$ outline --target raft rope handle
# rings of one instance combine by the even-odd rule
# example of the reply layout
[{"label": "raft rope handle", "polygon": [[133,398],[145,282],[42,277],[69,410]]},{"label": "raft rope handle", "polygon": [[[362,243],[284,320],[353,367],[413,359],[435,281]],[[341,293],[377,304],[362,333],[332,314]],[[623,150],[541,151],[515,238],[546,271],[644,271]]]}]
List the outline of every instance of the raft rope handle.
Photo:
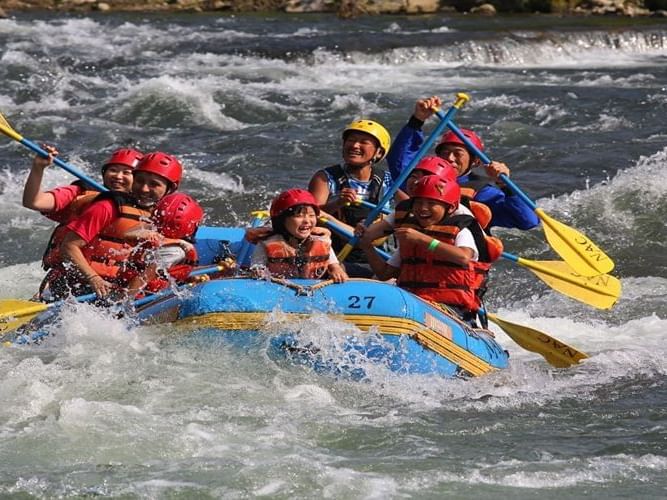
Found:
[{"label": "raft rope handle", "polygon": [[[325,280],[313,285],[307,286],[303,286],[290,281],[284,278],[275,277],[271,276],[269,280],[273,283],[281,285],[291,289],[295,290],[297,296],[312,296],[313,292],[316,290],[332,284],[335,282],[332,280]],[[260,277],[259,277],[255,279],[265,279]]]}]

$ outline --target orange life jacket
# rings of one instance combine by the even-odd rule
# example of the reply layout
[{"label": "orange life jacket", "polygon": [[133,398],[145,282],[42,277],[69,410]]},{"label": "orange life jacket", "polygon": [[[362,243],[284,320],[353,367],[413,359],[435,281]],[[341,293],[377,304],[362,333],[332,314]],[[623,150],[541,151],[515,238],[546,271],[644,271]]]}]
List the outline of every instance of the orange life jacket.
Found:
[{"label": "orange life jacket", "polygon": [[[331,240],[326,236],[320,236],[312,235],[297,248],[290,246],[281,235],[274,235],[259,244],[264,246],[267,257],[267,268],[271,274],[285,278],[321,278],[327,271],[331,247]],[[317,229],[321,231],[322,227]]]},{"label": "orange life jacket", "polygon": [[77,217],[100,195],[100,191],[90,190],[85,190],[60,211],[62,215],[60,224],[56,227],[52,233],[42,258],[42,266],[44,270],[48,270],[53,267],[58,265],[63,262],[60,246],[67,231],[65,227],[69,222]]},{"label": "orange life jacket", "polygon": [[490,208],[486,205],[480,202],[473,200],[480,190],[487,186],[491,186],[495,185],[490,177],[473,172],[469,173],[466,181],[459,181],[461,192],[461,203],[465,206],[470,209],[482,228],[486,230],[492,219],[492,213]]},{"label": "orange life jacket", "polygon": [[118,205],[119,217],[106,227],[87,245],[82,248],[83,254],[95,272],[105,279],[112,280],[118,277],[122,267],[127,261],[138,241],[127,236],[128,232],[135,228],[143,221],[149,220],[151,212],[137,206],[129,196],[115,193],[101,196],[110,196]]},{"label": "orange life jacket", "polygon": [[479,260],[470,262],[466,267],[438,258],[422,244],[400,244],[401,266],[398,281],[399,286],[427,300],[457,306],[466,311],[476,312],[481,307],[481,299],[486,290],[489,270],[493,261],[497,260],[502,252],[502,243],[498,239],[486,235],[474,218],[468,215],[457,215],[448,217],[436,224],[423,229],[412,214],[408,213],[397,220],[397,227],[411,227],[446,244],[455,245],[456,236],[462,229],[468,228],[472,233],[479,251]]},{"label": "orange life jacket", "polygon": [[460,202],[469,209],[472,213],[474,217],[479,224],[482,229],[486,229],[491,221],[492,217],[492,212],[488,206],[480,202],[474,201],[474,200],[462,197]]}]

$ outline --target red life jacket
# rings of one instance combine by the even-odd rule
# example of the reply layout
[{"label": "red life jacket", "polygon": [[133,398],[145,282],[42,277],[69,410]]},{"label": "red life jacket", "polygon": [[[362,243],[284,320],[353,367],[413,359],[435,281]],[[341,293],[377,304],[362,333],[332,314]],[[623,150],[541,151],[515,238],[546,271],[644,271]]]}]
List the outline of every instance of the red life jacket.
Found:
[{"label": "red life jacket", "polygon": [[502,252],[502,243],[496,238],[487,236],[473,217],[466,215],[456,215],[445,218],[439,223],[423,229],[411,213],[402,214],[397,213],[397,227],[411,227],[444,243],[455,245],[456,236],[462,229],[468,228],[472,233],[479,251],[479,260],[470,262],[466,267],[438,258],[423,245],[413,244],[400,244],[401,266],[397,285],[427,300],[457,306],[467,311],[475,312],[481,307],[481,299],[486,290],[489,270],[493,261],[497,260]]},{"label": "red life jacket", "polygon": [[87,245],[82,248],[83,255],[97,274],[107,280],[113,280],[118,277],[121,270],[131,255],[134,247],[137,243],[135,239],[127,237],[127,233],[138,226],[141,222],[149,220],[150,212],[137,206],[129,196],[113,193],[100,196],[110,196],[118,205],[119,217],[106,227]]},{"label": "red life jacket", "polygon": [[61,211],[60,224],[56,227],[52,233],[42,258],[42,266],[44,270],[48,270],[53,267],[59,265],[63,260],[60,250],[60,246],[67,231],[65,227],[69,222],[77,217],[96,199],[100,192],[93,190],[85,190],[80,194],[65,207]]},{"label": "red life jacket", "polygon": [[480,202],[475,201],[471,199],[467,199],[462,197],[460,202],[469,209],[472,213],[474,217],[479,224],[482,229],[486,229],[491,221],[492,217],[492,212],[488,206]]},{"label": "red life jacket", "polygon": [[[308,238],[297,248],[290,246],[281,235],[273,235],[261,243],[264,247],[267,257],[267,268],[271,274],[285,278],[301,278],[320,279],[327,271],[331,247],[331,240],[326,236],[318,236],[312,235]],[[321,231],[322,227],[317,229]]]}]

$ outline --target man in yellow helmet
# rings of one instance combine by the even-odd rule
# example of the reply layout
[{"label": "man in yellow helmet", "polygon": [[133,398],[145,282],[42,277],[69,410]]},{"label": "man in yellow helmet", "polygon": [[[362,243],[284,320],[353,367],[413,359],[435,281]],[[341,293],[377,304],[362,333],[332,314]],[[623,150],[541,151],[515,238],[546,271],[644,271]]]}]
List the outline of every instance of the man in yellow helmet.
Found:
[{"label": "man in yellow helmet", "polygon": [[[389,172],[376,165],[384,159],[388,152],[391,141],[389,133],[382,125],[372,120],[360,119],[349,124],[342,133],[342,149],[343,163],[331,166],[318,171],[311,178],[308,189],[314,196],[323,211],[331,214],[343,222],[353,227],[359,222],[365,220],[370,209],[353,204],[359,199],[376,205],[392,182]],[[350,253],[345,262],[346,272],[352,277],[369,277],[373,274],[363,252],[358,248]],[[333,248],[337,253],[347,242],[339,238],[333,238]]]}]

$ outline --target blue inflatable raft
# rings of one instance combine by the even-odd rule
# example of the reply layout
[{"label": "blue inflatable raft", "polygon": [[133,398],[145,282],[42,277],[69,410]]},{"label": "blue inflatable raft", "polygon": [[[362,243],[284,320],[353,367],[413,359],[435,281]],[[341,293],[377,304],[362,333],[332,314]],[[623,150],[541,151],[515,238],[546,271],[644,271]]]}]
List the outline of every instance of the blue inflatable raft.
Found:
[{"label": "blue inflatable raft", "polygon": [[[242,344],[245,337],[254,343],[256,335],[270,325],[271,348],[301,360],[307,359],[316,367],[325,367],[331,360],[323,358],[312,333],[303,344],[292,325],[315,314],[327,315],[355,327],[347,337],[345,349],[401,373],[437,374],[444,376],[479,376],[508,366],[508,354],[494,339],[492,332],[472,328],[436,306],[391,284],[371,280],[353,279],[340,285],[329,281],[268,279],[233,277],[206,281],[189,288],[184,292],[162,292],[137,309],[138,319],[145,323],[171,322],[190,328],[234,332],[234,344]],[[243,241],[244,230],[240,228],[223,228],[203,227],[198,231],[196,240],[201,264],[208,265],[230,256],[243,256],[242,265],[247,263],[250,248]],[[285,327],[282,332],[278,321],[284,321]]]}]

